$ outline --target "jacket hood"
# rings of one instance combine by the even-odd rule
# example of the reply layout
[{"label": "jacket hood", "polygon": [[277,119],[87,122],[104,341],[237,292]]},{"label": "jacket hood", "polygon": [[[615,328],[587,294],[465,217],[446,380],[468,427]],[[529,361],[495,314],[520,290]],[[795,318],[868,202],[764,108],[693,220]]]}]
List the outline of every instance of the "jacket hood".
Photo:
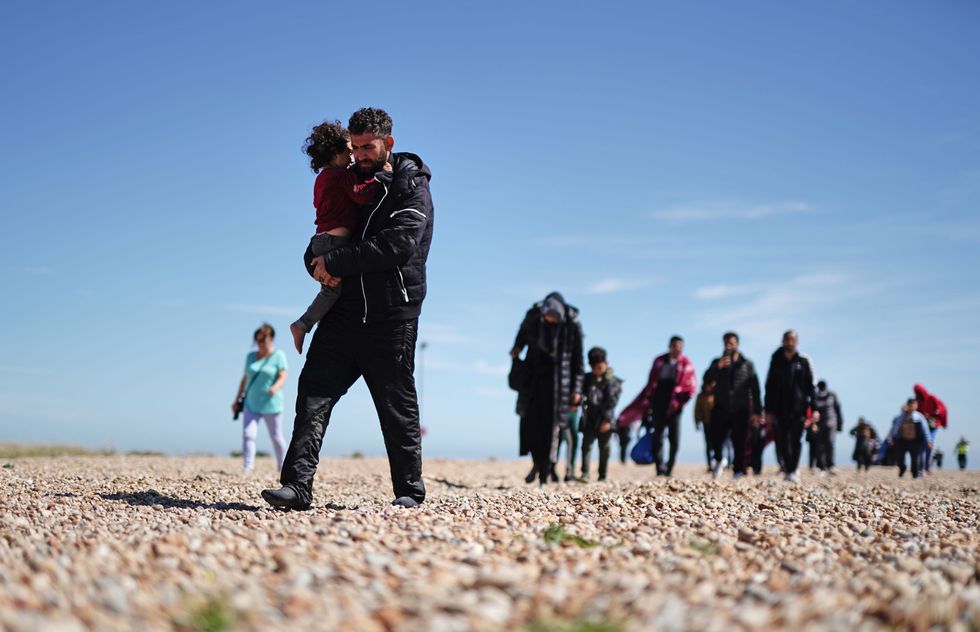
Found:
[{"label": "jacket hood", "polygon": [[390,154],[389,162],[392,164],[393,172],[387,172],[383,171],[377,173],[375,177],[382,181],[386,184],[390,184],[395,181],[410,181],[418,177],[425,177],[427,181],[431,179],[431,171],[417,154],[406,152],[399,152]]},{"label": "jacket hood", "polygon": [[914,384],[914,391],[919,398],[925,398],[928,394],[925,388],[922,384]]}]

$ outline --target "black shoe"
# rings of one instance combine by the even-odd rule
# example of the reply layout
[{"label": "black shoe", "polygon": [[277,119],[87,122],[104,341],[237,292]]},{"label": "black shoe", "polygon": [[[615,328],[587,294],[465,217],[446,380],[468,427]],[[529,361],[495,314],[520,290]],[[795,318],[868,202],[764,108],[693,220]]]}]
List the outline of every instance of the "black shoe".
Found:
[{"label": "black shoe", "polygon": [[526,483],[530,484],[534,482],[538,475],[538,470],[536,466],[532,466],[530,472],[526,475],[525,479],[524,479]]},{"label": "black shoe", "polygon": [[310,504],[303,502],[292,488],[288,487],[283,487],[278,489],[266,489],[261,492],[261,495],[266,502],[274,507],[293,510],[306,510],[310,508]]},{"label": "black shoe", "polygon": [[553,464],[550,469],[550,480],[555,483],[559,482],[559,478],[557,473],[556,468]]},{"label": "black shoe", "polygon": [[393,506],[398,506],[408,508],[414,508],[419,506],[419,502],[410,497],[406,496],[402,496],[395,499],[391,504]]}]

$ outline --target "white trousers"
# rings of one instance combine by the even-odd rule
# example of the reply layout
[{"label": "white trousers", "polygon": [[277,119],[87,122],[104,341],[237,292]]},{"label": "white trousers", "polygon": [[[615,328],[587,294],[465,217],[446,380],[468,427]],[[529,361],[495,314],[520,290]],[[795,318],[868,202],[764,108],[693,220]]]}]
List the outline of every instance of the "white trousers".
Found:
[{"label": "white trousers", "polygon": [[246,407],[243,412],[243,469],[247,472],[253,470],[256,451],[256,439],[258,431],[258,423],[260,419],[265,421],[276,454],[277,469],[281,470],[285,454],[285,442],[283,437],[281,425],[282,413],[269,413],[265,414],[252,412]]}]

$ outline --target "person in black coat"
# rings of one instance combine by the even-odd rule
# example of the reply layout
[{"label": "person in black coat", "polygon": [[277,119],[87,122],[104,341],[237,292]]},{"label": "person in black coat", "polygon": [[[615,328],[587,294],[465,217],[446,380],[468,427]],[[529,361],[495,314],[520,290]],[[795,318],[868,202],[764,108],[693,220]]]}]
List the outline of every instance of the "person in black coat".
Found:
[{"label": "person in black coat", "polygon": [[523,362],[523,377],[516,386],[518,391],[518,414],[520,418],[520,455],[532,454],[533,468],[528,477],[528,483],[537,475],[541,484],[547,483],[557,459],[559,433],[569,431],[569,414],[580,404],[584,374],[582,343],[583,335],[576,308],[567,304],[560,293],[553,292],[528,310],[516,336],[511,353],[512,358],[519,361],[520,354],[526,348],[527,352]]},{"label": "person in black coat", "polygon": [[766,382],[765,397],[765,409],[768,423],[774,425],[777,451],[780,455],[786,481],[799,482],[798,468],[802,449],[802,440],[804,431],[812,421],[808,416],[815,397],[815,389],[812,365],[808,357],[798,351],[798,335],[793,329],[784,333],[782,346],[773,353]]}]

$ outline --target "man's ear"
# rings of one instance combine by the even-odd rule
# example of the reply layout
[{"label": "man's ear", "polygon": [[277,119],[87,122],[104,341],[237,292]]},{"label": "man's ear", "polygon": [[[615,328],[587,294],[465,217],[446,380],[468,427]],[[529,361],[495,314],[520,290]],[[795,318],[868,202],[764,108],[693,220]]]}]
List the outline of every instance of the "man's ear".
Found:
[{"label": "man's ear", "polygon": [[394,144],[394,140],[393,136],[389,135],[385,137],[385,144],[386,150],[390,151],[392,148]]}]

